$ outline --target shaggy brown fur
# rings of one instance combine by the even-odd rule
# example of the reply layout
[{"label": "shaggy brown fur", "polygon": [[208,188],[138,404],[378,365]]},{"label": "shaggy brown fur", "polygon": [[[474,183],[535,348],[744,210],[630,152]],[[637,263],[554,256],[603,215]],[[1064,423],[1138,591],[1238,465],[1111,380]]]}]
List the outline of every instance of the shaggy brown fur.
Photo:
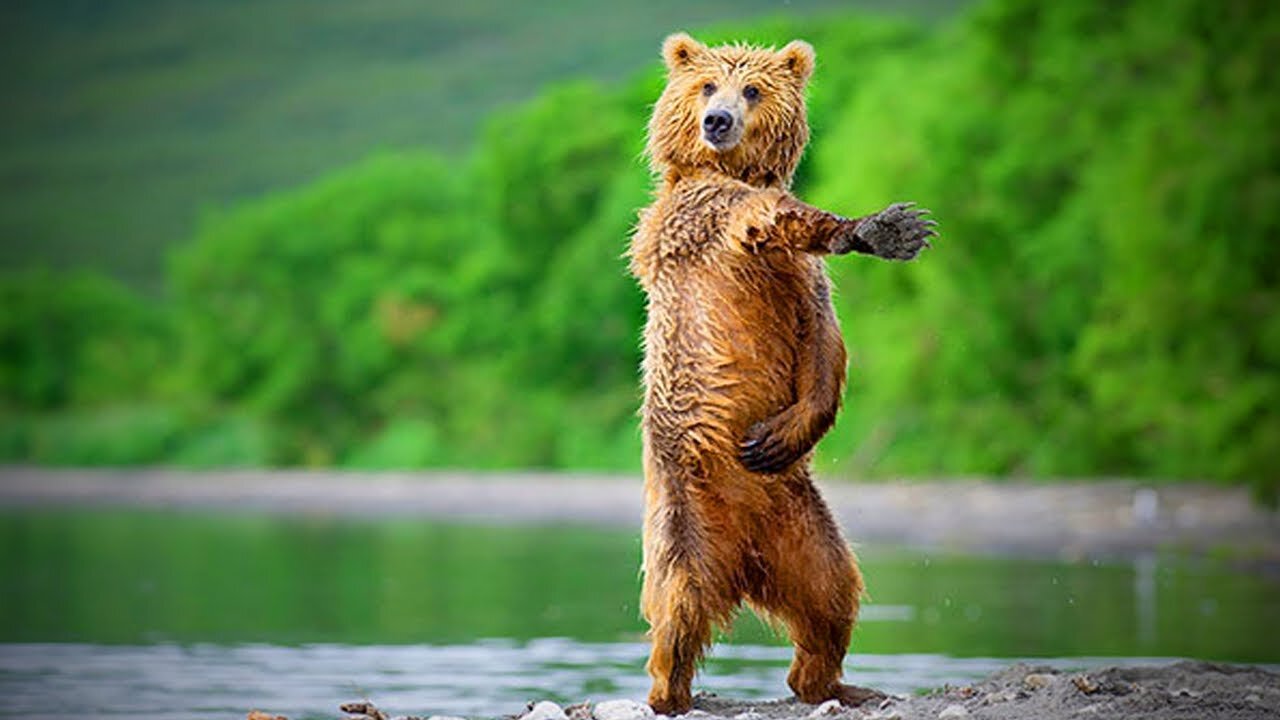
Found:
[{"label": "shaggy brown fur", "polygon": [[810,450],[833,423],[843,391],[846,355],[831,303],[822,255],[858,252],[896,259],[913,258],[934,232],[924,213],[900,204],[867,218],[847,219],[801,203],[787,191],[808,137],[804,91],[815,61],[811,46],[796,40],[779,51],[742,46],[708,48],[678,33],[666,39],[663,50],[669,78],[649,126],[648,154],[661,182],[654,203],[643,212],[630,251],[631,267],[650,299],[645,337],[643,430],[646,504],[642,609],[651,627],[651,706],[671,715],[689,710],[692,677],[715,627],[729,624],[741,601],[785,625],[797,651],[787,682],[801,700],[814,703],[833,698],[855,705],[876,693],[838,682],[864,585],[858,566],[810,476]]}]

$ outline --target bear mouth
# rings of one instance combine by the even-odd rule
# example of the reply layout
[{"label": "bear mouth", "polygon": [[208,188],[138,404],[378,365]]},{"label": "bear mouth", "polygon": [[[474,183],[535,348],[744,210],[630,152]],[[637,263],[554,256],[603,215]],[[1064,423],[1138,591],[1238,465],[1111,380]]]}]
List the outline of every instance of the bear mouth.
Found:
[{"label": "bear mouth", "polygon": [[702,138],[705,144],[713,150],[717,152],[725,152],[731,150],[740,142],[742,134],[741,131],[735,128],[725,132],[719,132],[703,131]]}]

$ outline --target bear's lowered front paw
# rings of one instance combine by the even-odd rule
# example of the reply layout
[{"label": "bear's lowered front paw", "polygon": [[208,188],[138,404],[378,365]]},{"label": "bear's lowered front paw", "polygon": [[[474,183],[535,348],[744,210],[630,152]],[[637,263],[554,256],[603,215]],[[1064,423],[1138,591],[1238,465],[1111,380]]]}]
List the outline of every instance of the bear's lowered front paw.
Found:
[{"label": "bear's lowered front paw", "polygon": [[929,247],[928,238],[937,236],[935,220],[928,218],[929,210],[915,207],[915,203],[895,203],[879,213],[863,221],[858,227],[857,235],[870,246],[878,257],[897,260],[911,260],[925,247]]},{"label": "bear's lowered front paw", "polygon": [[789,441],[788,434],[777,427],[778,423],[766,420],[756,423],[749,429],[739,447],[739,459],[746,468],[754,472],[769,474],[781,472],[802,457],[806,453],[806,448],[796,448],[794,443]]}]

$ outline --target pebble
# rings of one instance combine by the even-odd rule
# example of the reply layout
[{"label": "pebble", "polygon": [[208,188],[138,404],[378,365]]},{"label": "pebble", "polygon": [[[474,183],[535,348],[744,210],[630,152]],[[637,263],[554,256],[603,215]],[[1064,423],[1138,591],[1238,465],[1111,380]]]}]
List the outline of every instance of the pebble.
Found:
[{"label": "pebble", "polygon": [[592,712],[592,717],[596,720],[650,720],[656,717],[650,705],[625,699],[603,701],[596,704]]},{"label": "pebble", "polygon": [[983,704],[988,705],[998,704],[1010,702],[1018,698],[1018,691],[1010,689],[990,694],[983,700]]},{"label": "pebble", "polygon": [[824,702],[816,707],[809,715],[810,718],[818,718],[829,717],[841,714],[843,711],[843,707],[838,700],[833,699]]},{"label": "pebble", "polygon": [[1025,676],[1023,680],[1024,686],[1032,690],[1042,689],[1052,683],[1053,677],[1052,675],[1041,673],[1032,673]]},{"label": "pebble", "polygon": [[944,708],[938,715],[939,720],[951,720],[963,718],[967,718],[971,715],[964,706],[959,704],[951,704]]},{"label": "pebble", "polygon": [[879,710],[866,717],[866,720],[903,720],[902,714],[896,709],[891,708]]},{"label": "pebble", "polygon": [[438,715],[432,715],[426,720],[466,720],[458,716]]},{"label": "pebble", "polygon": [[761,713],[754,710],[748,710],[733,716],[733,720],[765,720],[765,716]]},{"label": "pebble", "polygon": [[1093,694],[1099,690],[1099,686],[1087,675],[1082,675],[1084,674],[1071,677],[1072,682],[1081,693],[1088,694]]},{"label": "pebble", "polygon": [[555,703],[550,701],[540,701],[519,719],[522,720],[567,720],[567,717],[563,709]]}]

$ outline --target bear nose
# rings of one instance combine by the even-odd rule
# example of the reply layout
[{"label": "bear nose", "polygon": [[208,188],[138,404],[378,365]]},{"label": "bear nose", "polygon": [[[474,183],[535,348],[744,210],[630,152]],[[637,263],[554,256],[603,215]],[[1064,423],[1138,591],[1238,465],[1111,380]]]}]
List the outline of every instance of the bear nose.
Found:
[{"label": "bear nose", "polygon": [[731,129],[733,124],[733,117],[728,111],[720,109],[708,111],[704,117],[702,123],[705,132],[710,135],[721,135]]}]

